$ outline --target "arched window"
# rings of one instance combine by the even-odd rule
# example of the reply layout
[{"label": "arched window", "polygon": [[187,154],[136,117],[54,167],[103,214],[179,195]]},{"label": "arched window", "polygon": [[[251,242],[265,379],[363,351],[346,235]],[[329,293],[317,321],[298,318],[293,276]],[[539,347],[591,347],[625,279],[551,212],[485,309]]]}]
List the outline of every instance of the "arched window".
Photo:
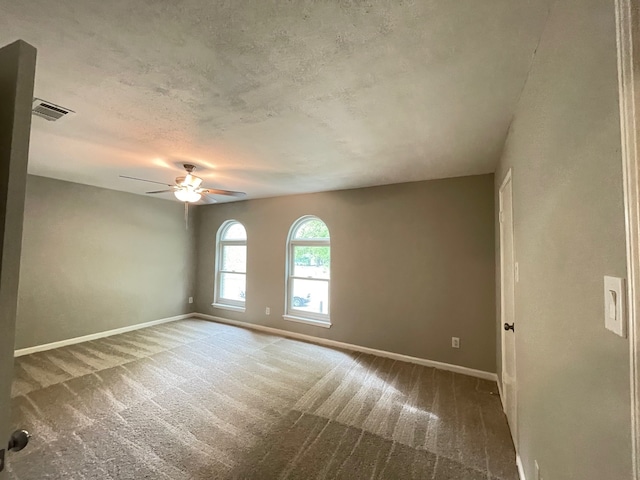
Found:
[{"label": "arched window", "polygon": [[287,296],[285,310],[285,319],[327,327],[331,325],[330,318],[330,235],[326,224],[315,216],[306,216],[297,220],[290,230],[287,247],[288,260],[287,271]]},{"label": "arched window", "polygon": [[228,220],[220,228],[217,235],[215,293],[214,306],[241,310],[245,309],[246,289],[247,234],[244,225],[234,220]]}]

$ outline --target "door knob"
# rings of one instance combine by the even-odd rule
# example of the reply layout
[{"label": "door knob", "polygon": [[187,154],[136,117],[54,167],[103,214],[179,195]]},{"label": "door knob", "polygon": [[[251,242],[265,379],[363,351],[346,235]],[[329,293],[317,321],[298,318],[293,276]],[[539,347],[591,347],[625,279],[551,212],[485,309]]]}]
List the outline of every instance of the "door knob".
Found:
[{"label": "door knob", "polygon": [[14,452],[20,451],[26,447],[29,442],[31,435],[28,431],[24,430],[16,430],[11,436],[8,445],[8,450]]},{"label": "door knob", "polygon": [[[26,430],[16,430],[11,436],[8,443],[7,449],[8,451],[17,452],[25,448],[27,445],[31,436]],[[5,465],[5,450],[3,447],[0,451],[0,472],[4,471]]]},{"label": "door knob", "polygon": [[510,324],[506,323],[504,325],[504,330],[506,331],[510,330],[514,331],[514,323]]}]

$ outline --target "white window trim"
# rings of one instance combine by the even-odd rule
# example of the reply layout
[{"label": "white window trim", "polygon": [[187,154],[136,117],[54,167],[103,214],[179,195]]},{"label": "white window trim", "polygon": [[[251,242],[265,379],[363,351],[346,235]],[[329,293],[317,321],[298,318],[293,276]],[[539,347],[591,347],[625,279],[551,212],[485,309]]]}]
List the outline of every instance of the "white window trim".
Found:
[{"label": "white window trim", "polygon": [[[285,279],[286,290],[285,291],[285,305],[283,319],[290,321],[328,328],[332,325],[330,319],[330,313],[331,303],[330,299],[331,273],[327,279],[312,277],[301,277],[293,275],[294,269],[294,246],[327,246],[331,247],[331,243],[330,239],[294,239],[293,236],[301,224],[313,219],[316,219],[327,225],[320,217],[309,215],[300,218],[293,223],[288,236],[287,243],[287,249]],[[329,300],[328,313],[324,314],[299,310],[290,305],[289,299],[293,298],[293,281],[291,281],[296,279],[318,281],[325,281],[328,285]]]},{"label": "white window trim", "polygon": [[[247,247],[247,240],[223,240],[222,236],[228,229],[232,225],[236,223],[242,226],[246,233],[246,229],[242,223],[234,219],[224,221],[218,230],[216,238],[215,278],[214,285],[214,300],[212,304],[215,308],[225,309],[235,311],[240,311],[244,312],[246,308],[246,267],[244,272],[221,270],[222,260],[222,253],[225,246],[243,246]],[[245,299],[242,301],[224,298],[220,296],[221,277],[223,273],[236,274],[241,274],[245,276]]]},{"label": "white window trim", "polygon": [[215,303],[210,304],[215,308],[222,309],[231,311],[244,312],[246,311],[246,309],[243,305],[242,307],[233,305],[217,303],[213,302]]},{"label": "white window trim", "polygon": [[313,325],[322,327],[326,328],[330,328],[333,324],[328,320],[318,320],[309,318],[305,318],[296,316],[288,315],[283,315],[283,319],[294,322]]}]

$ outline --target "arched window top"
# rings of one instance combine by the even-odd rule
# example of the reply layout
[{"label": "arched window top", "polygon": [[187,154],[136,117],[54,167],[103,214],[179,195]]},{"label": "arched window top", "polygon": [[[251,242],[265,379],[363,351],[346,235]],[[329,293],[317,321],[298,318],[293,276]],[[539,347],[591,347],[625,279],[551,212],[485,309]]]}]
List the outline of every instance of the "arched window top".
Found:
[{"label": "arched window top", "polygon": [[221,227],[220,240],[242,241],[246,241],[247,237],[246,230],[242,224],[235,220],[229,220]]},{"label": "arched window top", "polygon": [[330,236],[328,228],[324,222],[317,217],[311,216],[306,216],[301,218],[293,225],[291,238],[297,240],[321,240],[328,241],[330,240]]}]

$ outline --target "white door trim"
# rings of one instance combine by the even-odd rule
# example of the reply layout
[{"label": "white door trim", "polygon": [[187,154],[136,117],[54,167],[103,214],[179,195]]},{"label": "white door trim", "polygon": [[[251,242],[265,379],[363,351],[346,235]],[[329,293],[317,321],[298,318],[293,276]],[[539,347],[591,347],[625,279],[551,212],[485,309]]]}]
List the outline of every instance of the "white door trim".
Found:
[{"label": "white door trim", "polygon": [[[504,190],[507,185],[511,184],[511,263],[511,267],[515,269],[515,233],[513,227],[513,191],[512,170],[509,169],[503,179],[498,192],[499,217],[498,221],[500,228],[500,326],[500,347],[502,358],[502,367],[499,378],[501,396],[506,391],[504,384],[505,348],[505,332],[502,326],[505,322],[505,299],[507,294],[514,295],[514,291],[510,292],[505,292],[504,281],[504,269],[505,265],[504,250],[502,243],[502,238],[504,233],[503,220],[503,206]],[[513,425],[511,425],[515,448],[519,448],[516,441],[517,435],[517,414],[516,418],[510,419]],[[514,411],[517,411],[517,394],[512,391],[513,395]],[[506,415],[507,404],[502,398],[502,405]],[[514,276],[512,285],[515,291],[515,276]],[[514,351],[514,357],[517,352]]]},{"label": "white door trim", "polygon": [[620,114],[621,140],[621,147],[623,166],[623,176],[627,253],[628,299],[628,329],[630,349],[632,456],[634,479],[640,480],[640,327],[639,323],[640,307],[640,162],[638,156],[638,147],[639,137],[637,116],[640,111],[640,91],[635,87],[635,82],[640,80],[640,6],[638,0],[616,0],[615,4]]},{"label": "white door trim", "polygon": [[[504,254],[501,242],[502,242],[502,233],[503,229],[502,222],[502,201],[503,191],[508,182],[511,180],[512,172],[510,168],[507,172],[499,188],[499,200],[498,204],[499,208],[499,231],[500,253],[500,326],[501,338],[503,338],[502,327],[504,320],[505,305],[504,304],[505,295],[504,288],[504,276],[503,272],[504,264]],[[503,377],[503,373],[501,370],[498,382],[499,384],[503,406],[503,410],[505,405],[502,397],[504,390]],[[504,347],[504,342],[501,341],[501,359],[502,371],[504,368],[504,360],[505,356]]]},{"label": "white door trim", "polygon": [[[513,217],[513,193],[512,171],[511,167],[507,172],[503,180],[499,189],[499,231],[500,253],[500,304],[501,308],[500,313],[501,350],[502,366],[498,381],[499,381],[503,409],[507,415],[507,406],[502,395],[507,392],[504,383],[505,367],[505,346],[503,324],[506,323],[505,318],[505,302],[506,294],[505,290],[504,273],[505,261],[503,243],[503,193],[506,186],[511,182],[511,232],[512,250],[511,267],[515,269],[515,237]],[[517,442],[517,391],[512,391],[512,397],[514,418],[510,419],[513,440],[516,451],[518,447]],[[510,292],[510,295],[515,296],[515,274],[512,282],[514,291]],[[512,298],[512,302],[515,303],[515,298]],[[517,358],[515,350],[513,355]]]},{"label": "white door trim", "polygon": [[499,189],[500,193],[503,190],[507,183],[511,180],[512,176],[512,170],[510,167],[503,180]]}]

